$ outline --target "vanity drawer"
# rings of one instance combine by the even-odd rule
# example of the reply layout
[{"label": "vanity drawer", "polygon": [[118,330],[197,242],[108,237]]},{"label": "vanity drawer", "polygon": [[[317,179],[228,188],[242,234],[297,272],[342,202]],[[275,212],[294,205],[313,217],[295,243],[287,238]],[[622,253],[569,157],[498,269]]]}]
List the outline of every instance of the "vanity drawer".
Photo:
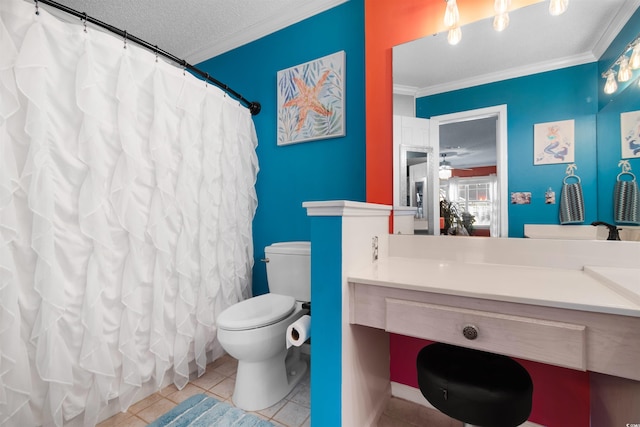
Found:
[{"label": "vanity drawer", "polygon": [[[385,329],[389,332],[487,351],[586,371],[586,327],[581,325],[516,316],[426,303],[386,298],[386,310]],[[478,332],[476,339],[467,339],[463,334],[463,329],[471,324]]]}]

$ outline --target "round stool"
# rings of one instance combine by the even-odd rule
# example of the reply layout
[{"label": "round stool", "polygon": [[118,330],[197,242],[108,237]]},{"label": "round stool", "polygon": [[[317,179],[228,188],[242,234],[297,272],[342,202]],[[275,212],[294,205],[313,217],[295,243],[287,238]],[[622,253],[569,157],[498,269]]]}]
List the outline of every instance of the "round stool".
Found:
[{"label": "round stool", "polygon": [[533,386],[529,373],[518,363],[509,357],[441,343],[435,343],[422,348],[417,357],[418,382],[422,394],[434,407],[450,417],[469,424],[488,427],[515,427],[525,422],[531,413]]}]

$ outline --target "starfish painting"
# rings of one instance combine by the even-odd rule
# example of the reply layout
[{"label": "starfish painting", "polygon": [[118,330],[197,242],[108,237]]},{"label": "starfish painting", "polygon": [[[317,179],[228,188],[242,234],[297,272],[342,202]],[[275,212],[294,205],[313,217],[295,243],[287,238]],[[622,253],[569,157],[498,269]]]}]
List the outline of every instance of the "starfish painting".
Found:
[{"label": "starfish painting", "polygon": [[345,71],[345,52],[341,51],[311,61],[278,71],[277,76],[277,145],[285,145],[322,139],[333,138],[345,136],[345,106],[344,93]]},{"label": "starfish painting", "polygon": [[329,75],[332,70],[326,70],[323,74],[315,85],[316,86],[308,86],[300,77],[294,77],[293,79],[298,90],[298,95],[283,104],[283,108],[296,107],[299,109],[298,121],[296,131],[300,131],[306,121],[309,112],[314,112],[323,116],[329,116],[334,114],[329,110],[319,101],[318,97],[323,86]]}]

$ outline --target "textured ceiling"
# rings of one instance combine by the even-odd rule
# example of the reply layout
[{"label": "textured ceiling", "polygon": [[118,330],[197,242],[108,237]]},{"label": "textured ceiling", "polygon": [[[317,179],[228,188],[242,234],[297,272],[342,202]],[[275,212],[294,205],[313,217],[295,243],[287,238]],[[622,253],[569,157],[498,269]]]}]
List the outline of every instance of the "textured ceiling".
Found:
[{"label": "textured ceiling", "polygon": [[[104,0],[56,0],[57,2],[127,32],[160,48],[192,64],[198,63],[245,44],[345,2],[346,0]],[[60,16],[60,13],[41,3],[41,6]]]}]

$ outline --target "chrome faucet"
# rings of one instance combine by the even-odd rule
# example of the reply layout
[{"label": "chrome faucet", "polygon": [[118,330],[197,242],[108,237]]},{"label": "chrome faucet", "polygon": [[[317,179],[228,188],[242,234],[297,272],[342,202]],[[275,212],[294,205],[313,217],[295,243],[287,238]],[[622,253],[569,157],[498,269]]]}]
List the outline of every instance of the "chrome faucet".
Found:
[{"label": "chrome faucet", "polygon": [[596,221],[591,223],[591,225],[596,226],[603,225],[607,227],[609,232],[609,234],[607,238],[607,240],[621,240],[619,234],[619,229],[614,225],[604,222],[600,221]]}]

